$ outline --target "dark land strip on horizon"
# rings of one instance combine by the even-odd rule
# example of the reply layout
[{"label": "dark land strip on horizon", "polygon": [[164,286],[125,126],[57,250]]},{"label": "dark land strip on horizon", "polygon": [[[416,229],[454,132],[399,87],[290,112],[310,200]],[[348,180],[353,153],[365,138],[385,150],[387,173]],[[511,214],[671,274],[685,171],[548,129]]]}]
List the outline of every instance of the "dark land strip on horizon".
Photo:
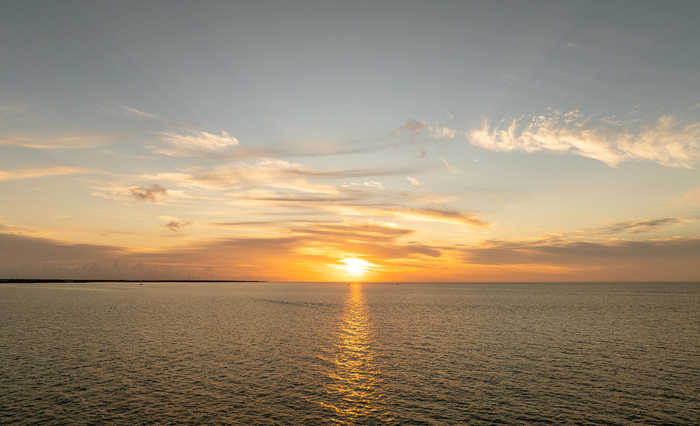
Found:
[{"label": "dark land strip on horizon", "polygon": [[0,279],[0,283],[103,283],[107,282],[126,283],[208,283],[218,283],[241,282],[252,282],[259,283],[268,281],[256,280],[123,280],[117,279],[113,280],[105,279]]}]

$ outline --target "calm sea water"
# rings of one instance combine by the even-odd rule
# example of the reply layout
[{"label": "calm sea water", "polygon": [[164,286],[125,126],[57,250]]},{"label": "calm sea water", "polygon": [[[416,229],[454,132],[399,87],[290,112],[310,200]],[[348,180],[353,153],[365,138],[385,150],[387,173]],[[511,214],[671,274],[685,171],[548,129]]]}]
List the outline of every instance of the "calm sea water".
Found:
[{"label": "calm sea water", "polygon": [[700,415],[700,284],[417,284],[157,283],[143,284],[106,283],[102,284],[0,284],[0,423],[17,422],[83,423],[210,422],[267,423],[447,423],[512,422],[697,423]]}]

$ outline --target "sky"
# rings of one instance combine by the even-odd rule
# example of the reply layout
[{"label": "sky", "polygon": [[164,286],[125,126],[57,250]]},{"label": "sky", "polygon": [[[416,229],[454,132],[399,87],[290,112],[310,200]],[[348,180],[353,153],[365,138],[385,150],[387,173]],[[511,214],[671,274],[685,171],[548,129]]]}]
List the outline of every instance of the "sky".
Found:
[{"label": "sky", "polygon": [[49,2],[4,2],[0,11],[0,278],[160,279],[250,279],[296,281],[700,281],[700,31],[700,3],[673,1],[470,2],[454,1],[307,1],[279,2],[81,1]]}]

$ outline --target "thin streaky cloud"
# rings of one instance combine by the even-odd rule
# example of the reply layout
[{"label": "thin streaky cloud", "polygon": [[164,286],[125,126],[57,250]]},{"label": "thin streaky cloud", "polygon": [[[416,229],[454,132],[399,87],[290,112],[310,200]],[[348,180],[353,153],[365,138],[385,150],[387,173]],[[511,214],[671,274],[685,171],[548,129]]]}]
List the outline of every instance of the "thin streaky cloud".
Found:
[{"label": "thin streaky cloud", "polygon": [[148,119],[155,120],[159,120],[162,118],[156,115],[146,112],[136,108],[125,105],[120,105],[119,107],[124,114],[131,116]]},{"label": "thin streaky cloud", "polygon": [[223,153],[233,147],[239,145],[239,140],[223,131],[219,134],[202,131],[187,133],[163,132],[159,134],[162,144],[157,146],[151,146],[150,149],[154,152],[165,155],[177,157],[191,157],[217,155]]},{"label": "thin streaky cloud", "polygon": [[438,124],[431,124],[426,122],[413,119],[409,119],[391,134],[395,135],[399,135],[403,133],[407,133],[411,135],[416,136],[423,133],[434,139],[453,139],[457,136],[458,130]]},{"label": "thin streaky cloud", "polygon": [[335,194],[339,191],[332,185],[311,183],[308,179],[338,179],[398,175],[406,173],[408,169],[364,169],[322,170],[306,167],[300,164],[278,159],[266,158],[251,162],[239,162],[221,166],[211,169],[194,169],[178,172],[167,172],[144,175],[145,179],[168,181],[185,186],[192,186],[204,188],[224,188],[243,185],[254,186],[268,186],[292,189],[304,192],[314,192]]},{"label": "thin streaky cloud", "polygon": [[52,167],[9,170],[0,170],[0,181],[4,181],[30,179],[46,177],[72,175],[93,173],[94,171],[87,169],[77,167],[57,166]]},{"label": "thin streaky cloud", "polygon": [[20,147],[24,148],[54,150],[67,149],[82,149],[93,148],[109,144],[111,140],[111,137],[101,136],[66,136],[55,138],[44,138],[17,136],[0,136],[0,145]]},{"label": "thin streaky cloud", "polygon": [[597,229],[595,233],[604,234],[612,234],[610,235],[625,233],[637,234],[657,230],[668,226],[682,223],[693,222],[695,219],[690,219],[674,217],[663,218],[640,220],[636,220],[619,222]]},{"label": "thin streaky cloud", "polygon": [[388,207],[365,205],[339,205],[337,206],[328,206],[327,208],[340,214],[359,215],[369,215],[381,217],[389,217],[401,220],[428,222],[438,222],[451,224],[466,225],[480,227],[486,227],[490,225],[487,221],[472,213],[431,208]]}]

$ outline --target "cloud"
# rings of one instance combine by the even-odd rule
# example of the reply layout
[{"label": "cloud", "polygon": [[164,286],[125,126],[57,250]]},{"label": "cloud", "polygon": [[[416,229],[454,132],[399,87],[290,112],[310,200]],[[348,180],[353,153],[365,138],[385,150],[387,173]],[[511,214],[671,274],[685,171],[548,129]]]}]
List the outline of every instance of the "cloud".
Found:
[{"label": "cloud", "polygon": [[382,207],[376,206],[332,206],[329,208],[342,214],[361,215],[372,215],[382,217],[389,217],[406,220],[436,222],[483,227],[489,226],[488,222],[480,218],[476,214],[448,210],[425,208]]},{"label": "cloud", "polygon": [[362,187],[378,189],[385,189],[384,185],[380,182],[379,182],[372,180],[368,180],[370,181],[358,182],[352,182],[345,184],[342,185],[342,187],[349,188],[358,187]]},{"label": "cloud", "polygon": [[619,222],[598,229],[596,233],[605,234],[613,234],[628,233],[637,234],[652,231],[666,226],[685,222],[686,220],[680,218],[668,217],[669,218],[664,218]]},{"label": "cloud", "polygon": [[8,136],[6,137],[0,137],[0,145],[21,147],[35,149],[79,149],[92,148],[107,144],[111,139],[104,136],[67,136],[56,138],[41,138],[17,136]]},{"label": "cloud", "polygon": [[145,187],[139,186],[133,186],[128,188],[128,192],[134,199],[141,200],[146,200],[155,202],[167,196],[167,190],[163,187],[157,184],[153,184]]},{"label": "cloud", "polygon": [[441,251],[428,245],[413,243],[401,243],[396,240],[412,233],[412,230],[382,224],[364,223],[345,223],[341,224],[310,224],[305,227],[292,227],[289,231],[297,235],[303,236],[312,247],[320,245],[324,250],[329,249],[339,252],[361,254],[381,260],[403,259],[412,257],[416,255],[436,258],[441,256]]},{"label": "cloud", "polygon": [[[196,242],[170,248],[137,250],[114,246],[94,244],[77,244],[58,240],[7,233],[0,227],[0,277],[58,277],[92,279],[182,279],[186,278],[205,279],[328,279],[329,266],[350,254],[360,254],[378,264],[385,260],[414,258],[424,256],[435,258],[440,256],[440,250],[424,245],[397,241],[412,231],[382,224],[364,223],[318,223],[308,224],[298,223],[284,231],[284,236],[263,238],[223,238]],[[161,220],[182,220],[165,217]]]},{"label": "cloud", "polygon": [[467,136],[473,145],[494,151],[515,151],[534,152],[541,151],[568,152],[600,161],[612,167],[619,165],[623,161],[632,159],[653,161],[668,167],[692,167],[700,152],[700,122],[682,126],[672,116],[661,116],[655,124],[636,131],[622,128],[604,120],[596,120],[592,117],[585,117],[576,109],[563,114],[555,112],[549,115],[541,115],[528,119],[515,119],[505,124],[492,124],[486,119],[480,128],[467,132]]},{"label": "cloud", "polygon": [[[538,240],[524,241],[486,241],[479,246],[464,250],[464,261],[473,264],[488,264],[495,265],[518,264],[559,265],[606,267],[615,266],[621,262],[646,262],[652,260],[661,260],[670,258],[682,258],[686,260],[697,260],[700,256],[700,237],[638,241],[618,240],[604,242],[574,241],[559,237],[549,237]],[[628,263],[625,267],[631,267]]]},{"label": "cloud", "polygon": [[418,121],[413,119],[409,119],[402,125],[396,130],[399,132],[407,132],[415,135],[419,133],[427,127],[426,123],[422,121]]},{"label": "cloud", "polygon": [[700,122],[687,125],[680,125],[675,118],[668,116],[661,116],[655,125],[643,130],[637,137],[626,135],[619,140],[618,147],[631,158],[654,161],[669,167],[676,167],[691,168],[700,154]]},{"label": "cloud", "polygon": [[415,186],[420,186],[421,184],[421,182],[417,179],[413,177],[409,176],[406,176],[406,178],[408,181],[410,183]]},{"label": "cloud", "polygon": [[330,194],[326,192],[319,192],[299,191],[295,188],[289,188],[293,191],[279,191],[259,189],[227,193],[226,195],[235,200],[247,200],[263,202],[271,202],[276,204],[283,203],[299,203],[303,204],[316,203],[329,203],[333,204],[337,203],[357,201],[361,197],[350,195],[345,195],[338,193]]},{"label": "cloud", "polygon": [[344,223],[340,224],[332,223],[316,223],[312,224],[307,224],[306,227],[294,227],[290,229],[291,232],[318,236],[335,237],[339,237],[339,241],[350,240],[370,242],[394,240],[399,237],[405,236],[413,232],[412,230],[379,224],[365,223],[354,223],[350,224]]},{"label": "cloud", "polygon": [[135,108],[124,105],[120,105],[120,108],[124,114],[131,116],[148,119],[157,120],[161,118],[158,116]]},{"label": "cloud", "polygon": [[[698,280],[697,260],[700,256],[700,237],[648,240],[576,241],[560,236],[550,236],[534,240],[486,241],[468,246],[441,247],[402,241],[412,235],[412,230],[384,223],[295,223],[281,230],[281,236],[264,238],[223,238],[201,241],[168,248],[135,250],[111,245],[81,244],[8,232],[6,227],[0,226],[0,277],[49,277],[87,279],[297,279],[321,280],[329,279],[330,266],[347,256],[359,256],[379,266],[377,271],[390,271],[394,267],[425,268],[429,276],[444,272],[440,278],[457,281],[498,277],[501,273],[518,272],[509,279],[526,276],[533,280],[556,277],[566,280]],[[413,277],[393,271],[405,279]]]},{"label": "cloud", "polygon": [[175,217],[165,216],[160,216],[159,219],[164,222],[163,226],[174,232],[178,232],[184,228],[192,224],[193,222],[180,219]]},{"label": "cloud", "polygon": [[443,164],[450,173],[455,174],[461,174],[462,170],[452,165],[447,159],[440,157],[440,159]]},{"label": "cloud", "polygon": [[8,233],[0,233],[0,275],[5,277],[20,276],[86,276],[79,271],[92,263],[97,262],[104,264],[112,263],[115,259],[123,253],[122,249],[114,246],[87,244],[74,244],[48,239]]},{"label": "cloud", "polygon": [[[338,191],[333,185],[309,183],[308,179],[336,179],[403,174],[406,169],[358,169],[336,170],[321,170],[305,167],[299,164],[277,159],[264,158],[252,163],[241,162],[219,167],[210,170],[194,169],[183,172],[153,174],[143,176],[148,179],[174,182],[180,185],[204,188],[228,188],[242,186],[266,186],[312,193],[336,194]],[[367,186],[377,185],[369,183]]]},{"label": "cloud", "polygon": [[92,195],[111,200],[118,200],[122,201],[132,199],[143,201],[159,202],[162,201],[172,193],[157,183],[144,186],[136,185],[126,186],[116,185],[109,187],[103,187],[97,188],[97,191],[93,192]]},{"label": "cloud", "polygon": [[430,126],[428,129],[431,136],[437,139],[454,139],[457,134],[457,130],[455,129],[443,126]]},{"label": "cloud", "polygon": [[26,169],[20,169],[5,171],[0,170],[0,181],[19,180],[54,176],[58,176],[93,173],[91,170],[76,167],[60,166],[55,167]]},{"label": "cloud", "polygon": [[221,134],[210,133],[205,131],[186,134],[167,132],[160,133],[160,138],[164,145],[150,147],[154,152],[170,156],[181,157],[190,157],[216,155],[222,153],[239,144],[239,140],[229,135],[226,131],[222,131]]},{"label": "cloud", "polygon": [[397,129],[393,134],[408,133],[414,136],[424,133],[435,139],[454,139],[458,133],[456,129],[451,128],[435,124],[428,124],[427,122],[410,119]]}]

